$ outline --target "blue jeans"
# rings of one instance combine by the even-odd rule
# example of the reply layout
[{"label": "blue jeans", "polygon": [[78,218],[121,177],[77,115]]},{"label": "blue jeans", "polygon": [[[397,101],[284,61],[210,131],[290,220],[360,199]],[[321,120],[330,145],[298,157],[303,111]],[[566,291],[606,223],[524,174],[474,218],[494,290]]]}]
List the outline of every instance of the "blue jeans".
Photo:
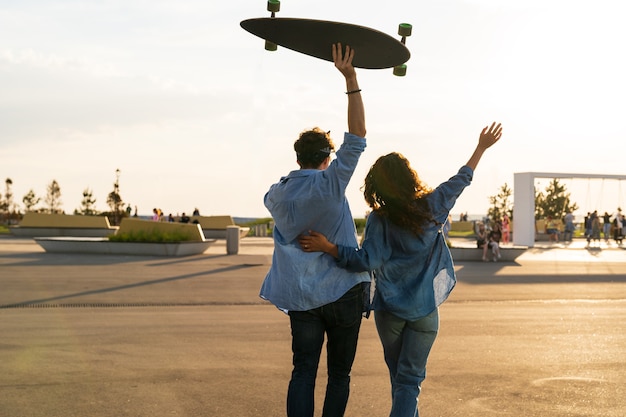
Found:
[{"label": "blue jeans", "polygon": [[292,335],[293,369],[287,397],[287,416],[292,417],[314,417],[314,391],[317,372],[325,335],[327,335],[327,355],[328,377],[322,417],[340,417],[344,415],[349,395],[350,373],[356,352],[358,336],[361,324],[363,304],[363,292],[362,285],[358,284],[334,302],[309,311],[289,311]]},{"label": "blue jeans", "polygon": [[379,336],[383,346],[385,361],[389,370],[391,382],[392,408],[389,417],[419,417],[417,406],[422,381],[426,378],[426,365],[429,354],[438,332],[439,326],[438,308],[427,316],[415,321],[406,321],[386,311],[375,311],[375,320]]}]

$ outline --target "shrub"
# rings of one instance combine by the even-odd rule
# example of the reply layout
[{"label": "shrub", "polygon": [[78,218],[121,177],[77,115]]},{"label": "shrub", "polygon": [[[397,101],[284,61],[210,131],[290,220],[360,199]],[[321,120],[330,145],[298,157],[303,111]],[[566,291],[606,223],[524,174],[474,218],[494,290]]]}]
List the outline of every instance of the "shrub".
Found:
[{"label": "shrub", "polygon": [[354,221],[356,229],[358,234],[362,234],[365,228],[366,220],[368,219],[362,218],[355,218]]},{"label": "shrub", "polygon": [[192,240],[187,234],[180,232],[166,232],[155,230],[149,231],[135,231],[126,233],[116,234],[109,237],[109,241],[120,242],[130,242],[153,243],[175,243]]}]

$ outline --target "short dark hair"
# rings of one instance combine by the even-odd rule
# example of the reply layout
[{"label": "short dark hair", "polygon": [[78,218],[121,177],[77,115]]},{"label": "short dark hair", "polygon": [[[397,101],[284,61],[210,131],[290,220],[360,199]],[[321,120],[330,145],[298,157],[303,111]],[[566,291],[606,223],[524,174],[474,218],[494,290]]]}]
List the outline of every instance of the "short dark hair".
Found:
[{"label": "short dark hair", "polygon": [[302,132],[294,144],[294,149],[297,155],[297,158],[302,168],[317,168],[335,149],[333,142],[329,134],[318,127],[308,130]]}]

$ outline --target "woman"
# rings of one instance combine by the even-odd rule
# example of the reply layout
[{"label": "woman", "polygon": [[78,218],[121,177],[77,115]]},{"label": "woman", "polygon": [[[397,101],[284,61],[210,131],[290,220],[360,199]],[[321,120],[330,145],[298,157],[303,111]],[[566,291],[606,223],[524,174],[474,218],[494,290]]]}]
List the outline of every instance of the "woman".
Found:
[{"label": "woman", "polygon": [[621,208],[618,208],[618,212],[616,216],[613,221],[614,229],[614,239],[618,245],[622,245],[623,238],[623,234],[624,218],[621,212]]},{"label": "woman", "polygon": [[547,216],[546,229],[546,233],[548,234],[549,240],[550,241],[558,242],[559,238],[559,233],[557,221],[550,216]]},{"label": "woman", "polygon": [[502,243],[504,244],[508,244],[510,240],[510,220],[507,214],[504,214],[502,221]]},{"label": "woman", "polygon": [[501,258],[499,243],[502,235],[500,223],[496,221],[494,224],[494,228],[488,234],[487,240],[487,244],[483,246],[483,261],[488,261],[487,254],[488,250],[490,250],[492,254],[492,258],[493,262],[497,262],[497,260]]},{"label": "woman", "polygon": [[600,219],[598,214],[597,211],[594,211],[591,222],[592,236],[591,235],[592,240],[596,241],[599,243],[601,239],[601,228]]},{"label": "woman", "polygon": [[442,227],[460,194],[471,182],[473,173],[485,150],[498,141],[502,134],[501,125],[495,123],[482,129],[478,144],[466,165],[454,176],[434,190],[428,189],[420,180],[407,159],[398,153],[392,153],[379,158],[367,174],[364,187],[364,197],[372,211],[367,220],[362,249],[332,244],[322,235],[314,231],[300,237],[299,242],[304,252],[323,251],[335,257],[339,265],[353,271],[373,271],[376,288],[372,303],[378,333],[383,346],[385,360],[390,373],[392,388],[392,406],[390,417],[418,416],[417,398],[426,375],[426,363],[439,328],[438,306],[446,299],[456,283],[453,263],[442,232]]},{"label": "woman", "polygon": [[477,227],[475,231],[476,239],[476,244],[478,249],[483,249],[485,246],[487,242],[487,232],[485,226],[483,222],[477,222]]}]

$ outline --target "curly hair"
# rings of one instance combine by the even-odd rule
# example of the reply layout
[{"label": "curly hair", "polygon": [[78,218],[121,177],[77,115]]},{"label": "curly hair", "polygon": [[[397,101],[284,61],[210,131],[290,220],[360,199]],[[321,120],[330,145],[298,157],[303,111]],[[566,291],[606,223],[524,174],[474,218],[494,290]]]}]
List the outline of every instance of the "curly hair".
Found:
[{"label": "curly hair", "polygon": [[302,132],[294,144],[294,149],[297,155],[298,160],[302,168],[317,168],[330,154],[335,148],[329,133],[324,131],[318,127],[308,130]]},{"label": "curly hair", "polygon": [[433,218],[429,205],[425,197],[433,191],[420,181],[418,175],[411,167],[409,162],[402,154],[395,152],[380,157],[371,167],[366,177],[362,188],[365,200],[372,210],[385,217],[398,226],[407,229],[417,235],[421,234],[425,226],[429,222],[437,223]]}]

